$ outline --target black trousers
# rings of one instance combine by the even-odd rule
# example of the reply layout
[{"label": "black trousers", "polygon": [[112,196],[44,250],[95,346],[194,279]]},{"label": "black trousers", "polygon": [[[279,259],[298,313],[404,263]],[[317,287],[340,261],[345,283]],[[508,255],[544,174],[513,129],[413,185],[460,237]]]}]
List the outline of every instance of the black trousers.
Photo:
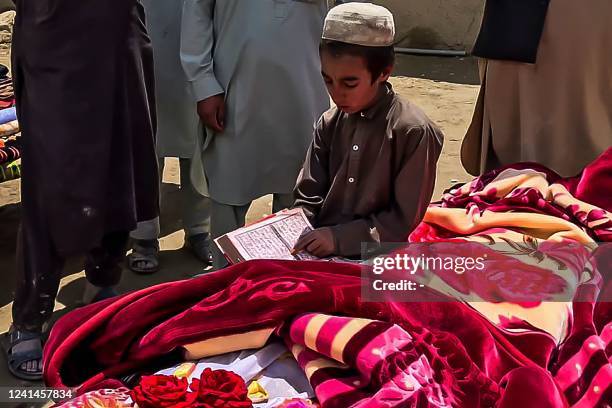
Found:
[{"label": "black trousers", "polygon": [[[17,279],[15,295],[12,309],[13,319],[13,325],[19,330],[41,331],[45,323],[49,321],[52,315],[62,273],[66,258],[57,251],[50,236],[45,222],[39,214],[29,214],[25,213],[19,232],[17,240]],[[125,256],[129,235],[128,231],[111,233],[104,236],[98,246],[88,252],[85,263],[85,271],[87,280],[94,285],[102,287],[115,285],[119,283],[121,276],[121,262]]]}]

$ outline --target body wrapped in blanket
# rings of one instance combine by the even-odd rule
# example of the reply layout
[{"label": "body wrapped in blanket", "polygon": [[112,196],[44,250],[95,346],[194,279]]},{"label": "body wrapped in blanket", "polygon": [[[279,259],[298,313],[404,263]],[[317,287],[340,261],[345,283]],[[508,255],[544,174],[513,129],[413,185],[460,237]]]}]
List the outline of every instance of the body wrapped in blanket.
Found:
[{"label": "body wrapped in blanket", "polygon": [[459,240],[484,244],[491,241],[544,243],[559,242],[587,244],[599,257],[565,256],[565,268],[578,277],[598,259],[600,269],[594,268],[588,280],[579,280],[580,301],[546,302],[524,305],[507,302],[468,302],[460,298],[437,301],[448,294],[432,293],[432,302],[364,302],[361,297],[361,271],[358,265],[317,262],[251,261],[191,280],[163,284],[82,308],[63,317],[53,329],[45,350],[45,378],[48,386],[77,388],[81,392],[107,387],[119,388],[121,376],[141,371],[161,357],[182,349],[193,359],[238,350],[263,347],[270,337],[282,337],[308,378],[322,408],[341,407],[609,407],[612,395],[612,315],[610,286],[606,287],[612,253],[605,243],[612,241],[612,148],[575,178],[565,179],[535,164],[520,164],[491,172],[446,194],[441,202],[430,206],[424,221],[411,236],[411,242]]}]

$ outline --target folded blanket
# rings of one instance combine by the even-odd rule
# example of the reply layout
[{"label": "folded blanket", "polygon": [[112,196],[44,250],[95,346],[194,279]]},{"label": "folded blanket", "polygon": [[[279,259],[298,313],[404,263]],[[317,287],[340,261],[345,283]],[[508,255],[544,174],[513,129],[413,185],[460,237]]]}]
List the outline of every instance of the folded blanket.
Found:
[{"label": "folded blanket", "polygon": [[13,86],[12,79],[9,77],[4,77],[0,78],[0,99],[7,98],[5,97],[10,97],[12,98],[14,96],[13,91]]},{"label": "folded blanket", "polygon": [[13,135],[14,134],[19,132],[19,124],[17,120],[13,120],[4,124],[0,124],[0,137],[4,137]]},{"label": "folded blanket", "polygon": [[[608,199],[595,196],[610,184],[608,168],[596,162],[576,179],[560,179],[547,170],[523,164],[497,171],[457,188],[429,210],[422,225],[411,236],[413,242],[447,241],[438,250],[453,252],[455,240],[489,249],[490,242],[520,243],[513,254],[499,254],[560,279],[563,285],[573,280],[576,301],[503,301],[473,302],[463,296],[472,295],[482,281],[487,282],[488,290],[502,292],[518,281],[511,291],[528,292],[533,285],[512,268],[472,277],[439,274],[445,290],[423,289],[420,302],[364,301],[362,267],[350,264],[318,262],[251,261],[187,281],[166,283],[92,305],[66,315],[53,328],[44,353],[45,380],[48,386],[87,389],[142,369],[171,351],[184,350],[191,359],[262,346],[274,335],[284,338],[310,381],[323,407],[350,406],[361,407],[400,406],[597,407],[612,394],[612,334],[611,292],[605,286],[611,250],[597,241],[610,241],[610,207],[599,208],[586,198],[605,204]],[[578,244],[584,251],[557,251],[554,243]]]},{"label": "folded blanket", "polygon": [[12,108],[8,108],[0,110],[0,124],[4,124],[17,120],[16,110],[13,106]]},{"label": "folded blanket", "polygon": [[0,183],[16,179],[21,177],[21,159],[12,162],[6,165],[0,165]]},{"label": "folded blanket", "polygon": [[0,138],[0,164],[4,164],[12,162],[20,158],[21,156],[21,134],[17,134],[4,138]]},{"label": "folded blanket", "polygon": [[0,109],[8,108],[14,105],[15,101],[12,80],[11,78],[0,78]]}]

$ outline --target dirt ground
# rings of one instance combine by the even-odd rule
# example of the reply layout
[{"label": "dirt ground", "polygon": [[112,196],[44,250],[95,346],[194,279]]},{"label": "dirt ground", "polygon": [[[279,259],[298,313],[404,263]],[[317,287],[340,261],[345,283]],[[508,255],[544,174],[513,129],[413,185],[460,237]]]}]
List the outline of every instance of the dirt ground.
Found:
[{"label": "dirt ground", "polygon": [[[445,145],[439,162],[438,175],[434,200],[449,186],[458,181],[466,181],[470,178],[460,166],[459,151],[462,138],[469,124],[478,90],[476,63],[472,58],[442,58],[399,56],[395,75],[391,81],[398,93],[421,107],[438,124],[445,134]],[[168,158],[162,188],[162,207],[161,270],[155,275],[143,277],[126,270],[119,289],[124,292],[167,281],[187,278],[205,272],[202,264],[182,248],[184,235],[181,229],[178,195],[178,160]],[[15,241],[20,215],[20,185],[18,180],[0,184],[0,270],[4,284],[0,288],[0,333],[6,332],[11,322],[11,306],[15,275]],[[68,261],[56,304],[56,318],[77,307],[84,284],[81,259],[76,258]],[[254,203],[248,215],[250,221],[270,213],[271,197],[264,197]],[[0,386],[17,385],[21,383],[8,375],[3,354],[0,358]],[[0,63],[7,64],[8,53],[0,46]]]}]

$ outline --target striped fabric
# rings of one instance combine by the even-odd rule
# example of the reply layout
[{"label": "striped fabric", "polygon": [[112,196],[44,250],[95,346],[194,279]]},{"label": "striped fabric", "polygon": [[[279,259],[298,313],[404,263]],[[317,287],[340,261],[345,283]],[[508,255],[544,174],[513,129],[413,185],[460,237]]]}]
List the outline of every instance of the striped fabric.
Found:
[{"label": "striped fabric", "polygon": [[6,138],[0,138],[0,164],[5,164],[13,162],[21,157],[21,141],[20,134]]},{"label": "striped fabric", "polygon": [[14,91],[12,83],[12,79],[8,77],[0,78],[0,108],[7,108],[13,106],[15,101],[14,98]]},{"label": "striped fabric", "polygon": [[[439,373],[454,371],[447,361],[440,357],[442,352],[431,347],[435,342],[429,333],[420,333],[417,338],[395,324],[359,318],[351,318],[312,313],[299,316],[290,324],[286,342],[311,383],[323,408],[336,408],[395,407],[418,406],[425,403],[430,407],[468,406],[460,398],[460,385],[450,377]],[[480,393],[483,397],[481,402],[496,393],[494,384],[485,382]]]}]

